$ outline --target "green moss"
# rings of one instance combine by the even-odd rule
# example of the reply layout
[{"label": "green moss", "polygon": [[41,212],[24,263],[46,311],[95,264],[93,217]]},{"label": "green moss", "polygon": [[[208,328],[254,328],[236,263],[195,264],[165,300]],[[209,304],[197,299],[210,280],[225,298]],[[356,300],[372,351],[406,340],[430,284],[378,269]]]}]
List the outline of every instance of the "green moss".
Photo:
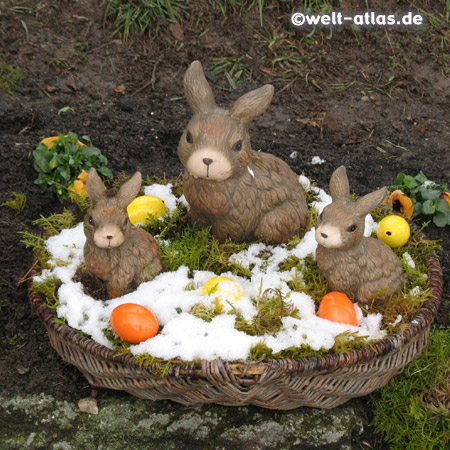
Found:
[{"label": "green moss", "polygon": [[249,354],[249,359],[253,361],[257,361],[265,359],[272,359],[273,357],[273,350],[264,343],[260,342],[252,347],[251,348]]},{"label": "green moss", "polygon": [[209,307],[203,304],[199,303],[193,306],[190,312],[190,314],[207,322],[211,322],[213,318],[222,313],[223,307],[221,303],[220,299],[216,298]]},{"label": "green moss", "polygon": [[298,311],[288,300],[287,296],[283,295],[278,289],[266,289],[257,299],[253,300],[255,304],[257,312],[252,321],[248,322],[239,314],[237,314],[235,328],[238,330],[254,336],[261,336],[265,334],[269,334],[274,335],[282,329],[282,318],[289,316],[299,318]]},{"label": "green moss", "polygon": [[218,274],[228,271],[241,276],[247,277],[251,276],[251,272],[240,265],[229,261],[229,258],[233,252],[240,251],[248,246],[245,244],[235,244],[230,242],[220,245],[211,233],[209,228],[199,230],[190,225],[185,227],[182,231],[177,231],[169,242],[159,240],[162,261],[167,271],[174,271],[183,266],[189,267],[192,275],[195,270],[208,270]]},{"label": "green moss", "polygon": [[358,333],[347,332],[343,332],[335,337],[335,342],[331,350],[332,352],[337,353],[345,353],[349,351],[361,348],[367,345],[370,346],[370,340],[368,343],[366,338],[362,336],[358,336]]},{"label": "green moss", "polygon": [[60,281],[54,278],[47,278],[41,281],[33,281],[31,289],[34,291],[40,293],[43,297],[47,306],[51,309],[55,309],[59,305],[59,301],[57,297],[57,291],[60,285],[61,285]]},{"label": "green moss", "polygon": [[12,193],[13,197],[9,200],[1,204],[0,203],[0,207],[6,206],[16,211],[16,212],[20,212],[24,209],[26,202],[26,195],[13,191]]},{"label": "green moss", "polygon": [[153,215],[148,214],[148,222],[144,228],[150,233],[155,236],[158,236],[158,240],[161,241],[173,238],[183,227],[187,220],[186,216],[187,212],[187,208],[180,204],[177,208],[170,212],[166,213],[164,217],[160,218]]},{"label": "green moss", "polygon": [[444,329],[432,328],[430,335],[430,343],[419,358],[407,365],[402,375],[395,377],[379,392],[371,396],[371,401],[374,407],[374,423],[376,431],[384,434],[385,438],[392,446],[393,450],[400,450],[449,449],[450,442],[450,329]]},{"label": "green moss", "polygon": [[33,250],[33,254],[37,260],[39,268],[42,269],[49,268],[48,261],[50,259],[50,255],[46,248],[46,240],[43,236],[28,232],[29,231],[19,232],[22,237],[20,242],[26,246],[26,248],[30,248]]},{"label": "green moss", "polygon": [[[147,368],[151,367],[152,371],[163,378],[172,372],[173,367],[176,363],[172,360],[164,360],[153,356],[147,353],[141,353],[143,354],[136,355],[135,358],[142,365]],[[185,365],[179,361],[178,360],[178,364]]]},{"label": "green moss", "polygon": [[324,349],[315,350],[307,345],[301,345],[293,347],[289,347],[281,351],[276,353],[263,342],[260,342],[250,349],[250,359],[254,361],[269,359],[290,359],[294,360],[307,357],[320,357],[328,353],[344,353],[370,345],[365,338],[357,335],[357,333],[345,332],[336,336],[334,346],[329,350],[322,350]]},{"label": "green moss", "polygon": [[268,359],[293,359],[293,360],[311,356],[319,357],[328,352],[321,350],[317,351],[312,349],[308,346],[301,345],[296,347],[290,347],[276,353],[262,341],[254,346],[250,350],[250,358],[252,361],[256,361]]},{"label": "green moss", "polygon": [[44,234],[48,237],[53,236],[59,234],[61,230],[70,228],[74,228],[77,224],[77,222],[73,214],[64,207],[63,213],[58,213],[54,214],[47,218],[41,215],[41,217],[33,222],[33,225],[36,225],[42,227]]},{"label": "green moss", "polygon": [[24,78],[23,73],[19,70],[10,65],[6,65],[2,64],[0,67],[0,90],[12,96],[14,90],[16,89],[19,82]]},{"label": "green moss", "polygon": [[[42,234],[37,234],[26,231],[20,232],[19,233],[22,237],[20,242],[33,250],[33,254],[37,261],[36,267],[37,271],[50,268],[48,262],[51,257],[46,247],[46,239],[51,236],[58,234],[63,229],[68,228],[72,228],[76,225],[76,221],[72,213],[65,209],[64,212],[59,214],[54,214],[47,218],[41,216],[41,218],[34,221],[33,224],[39,226],[42,230]],[[53,304],[53,299],[51,299],[49,303]]]},{"label": "green moss", "polygon": [[292,279],[286,284],[294,291],[303,292],[311,296],[317,304],[328,291],[328,282],[322,275],[312,254],[310,254],[302,260],[293,255],[289,256],[286,260],[282,262],[279,266],[280,271],[289,271],[293,269]]}]

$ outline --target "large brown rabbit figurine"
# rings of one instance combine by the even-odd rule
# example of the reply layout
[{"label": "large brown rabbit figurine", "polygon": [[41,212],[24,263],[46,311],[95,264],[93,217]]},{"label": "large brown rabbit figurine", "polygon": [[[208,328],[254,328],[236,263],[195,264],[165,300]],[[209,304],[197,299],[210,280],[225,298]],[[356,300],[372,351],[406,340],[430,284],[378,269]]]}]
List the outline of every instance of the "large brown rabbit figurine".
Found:
[{"label": "large brown rabbit figurine", "polygon": [[285,162],[272,155],[253,151],[250,144],[250,138],[247,127],[248,123],[264,112],[273,97],[273,86],[267,85],[243,95],[228,110],[217,107],[210,87],[206,79],[200,62],[194,61],[188,69],[184,78],[185,94],[194,114],[180,140],[177,153],[186,169],[183,186],[184,194],[190,206],[190,217],[200,228],[210,226],[214,235],[221,243],[228,238],[237,242],[261,239],[268,243],[281,243],[298,233],[305,224],[307,215],[307,207],[303,191],[297,177]]},{"label": "large brown rabbit figurine", "polygon": [[346,293],[352,300],[365,304],[371,303],[375,299],[376,303],[383,304],[393,295],[401,290],[406,280],[399,258],[388,246],[378,239],[363,236],[365,224],[365,216],[380,205],[386,194],[386,188],[382,188],[364,196],[355,202],[349,199],[349,185],[345,167],[341,166],[332,175],[330,182],[330,191],[332,198],[332,203],[325,207],[317,220],[315,235],[318,245],[316,252],[316,258],[318,266],[321,272],[329,282],[329,290]]},{"label": "large brown rabbit figurine", "polygon": [[90,168],[86,182],[86,190],[92,202],[92,206],[85,215],[84,222],[84,232],[86,236],[86,242],[84,248],[84,256],[88,272],[106,282],[106,286],[109,297],[112,298],[124,295],[129,288],[136,287],[142,282],[150,280],[160,273],[162,269],[157,242],[147,231],[135,227],[130,223],[127,212],[127,207],[139,192],[141,185],[141,174],[137,171],[130,180],[123,184],[115,196],[108,195],[104,185],[95,169]]}]

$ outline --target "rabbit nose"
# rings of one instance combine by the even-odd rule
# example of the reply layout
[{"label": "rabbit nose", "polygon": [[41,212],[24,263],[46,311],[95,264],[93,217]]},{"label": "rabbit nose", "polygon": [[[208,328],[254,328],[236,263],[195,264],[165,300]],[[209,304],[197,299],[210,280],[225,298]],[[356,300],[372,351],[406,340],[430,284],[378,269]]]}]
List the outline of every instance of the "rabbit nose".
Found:
[{"label": "rabbit nose", "polygon": [[328,235],[324,233],[321,233],[321,236],[326,239],[327,237],[328,239]]},{"label": "rabbit nose", "polygon": [[213,159],[209,158],[203,158],[203,160],[204,164],[208,166],[213,163]]},{"label": "rabbit nose", "polygon": [[107,235],[106,238],[108,240],[112,240],[114,236],[112,235]]}]

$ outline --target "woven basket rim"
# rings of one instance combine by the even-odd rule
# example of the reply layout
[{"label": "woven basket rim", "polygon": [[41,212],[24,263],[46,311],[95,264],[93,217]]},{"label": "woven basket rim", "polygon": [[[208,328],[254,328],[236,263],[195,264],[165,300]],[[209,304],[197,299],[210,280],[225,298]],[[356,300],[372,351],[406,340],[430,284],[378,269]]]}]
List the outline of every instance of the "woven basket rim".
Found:
[{"label": "woven basket rim", "polygon": [[[180,364],[173,364],[166,377],[173,373],[177,376],[190,376],[207,377],[208,373],[215,372],[217,368],[228,366],[231,372],[240,375],[257,375],[272,369],[287,375],[294,373],[304,373],[323,370],[329,372],[339,368],[353,366],[359,363],[372,361],[400,348],[429,327],[437,314],[443,291],[443,274],[438,255],[432,254],[427,259],[426,264],[429,270],[428,279],[428,287],[431,291],[431,295],[422,305],[413,319],[403,330],[401,334],[394,334],[375,342],[370,345],[344,353],[329,353],[322,356],[308,356],[297,359],[270,359],[259,361],[246,361],[242,360],[230,362],[218,358],[212,361],[204,360],[200,362],[186,362],[176,358],[170,361]],[[118,355],[116,351],[110,349],[88,337],[66,324],[55,322],[56,310],[48,308],[39,292],[31,290],[32,278],[38,273],[34,268],[31,273],[29,295],[32,307],[42,322],[62,339],[70,342],[89,354],[93,354],[98,358],[127,366],[132,366],[151,371],[157,367],[153,365],[146,366],[138,362],[133,355]],[[426,235],[422,232],[418,232],[417,237],[427,240]],[[417,228],[414,224],[410,224],[413,228]]]}]

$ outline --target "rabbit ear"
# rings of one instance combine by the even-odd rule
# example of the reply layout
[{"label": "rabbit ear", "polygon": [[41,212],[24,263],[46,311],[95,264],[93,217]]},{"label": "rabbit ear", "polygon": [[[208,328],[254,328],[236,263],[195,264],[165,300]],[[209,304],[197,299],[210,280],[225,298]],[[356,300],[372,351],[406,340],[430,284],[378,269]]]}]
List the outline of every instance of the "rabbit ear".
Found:
[{"label": "rabbit ear", "polygon": [[216,105],[212,91],[206,79],[201,63],[198,61],[194,61],[187,70],[184,77],[184,89],[186,98],[194,113],[208,112],[216,106]]},{"label": "rabbit ear", "polygon": [[87,176],[86,183],[86,190],[88,195],[92,202],[97,202],[102,199],[106,197],[106,193],[105,186],[102,181],[95,168],[92,167],[89,171]]},{"label": "rabbit ear", "polygon": [[384,187],[377,190],[358,199],[355,205],[356,210],[358,214],[363,215],[369,214],[371,212],[380,205],[386,196],[388,188]]},{"label": "rabbit ear", "polygon": [[333,202],[340,199],[348,199],[350,192],[348,180],[345,166],[341,166],[334,171],[330,179],[330,191]]},{"label": "rabbit ear", "polygon": [[142,177],[140,172],[136,172],[127,182],[122,185],[116,197],[117,201],[121,206],[126,207],[131,203],[138,194],[140,190],[141,186]]},{"label": "rabbit ear", "polygon": [[274,86],[267,84],[240,97],[229,109],[231,117],[240,120],[246,124],[253,120],[264,112],[271,102],[274,92]]}]

